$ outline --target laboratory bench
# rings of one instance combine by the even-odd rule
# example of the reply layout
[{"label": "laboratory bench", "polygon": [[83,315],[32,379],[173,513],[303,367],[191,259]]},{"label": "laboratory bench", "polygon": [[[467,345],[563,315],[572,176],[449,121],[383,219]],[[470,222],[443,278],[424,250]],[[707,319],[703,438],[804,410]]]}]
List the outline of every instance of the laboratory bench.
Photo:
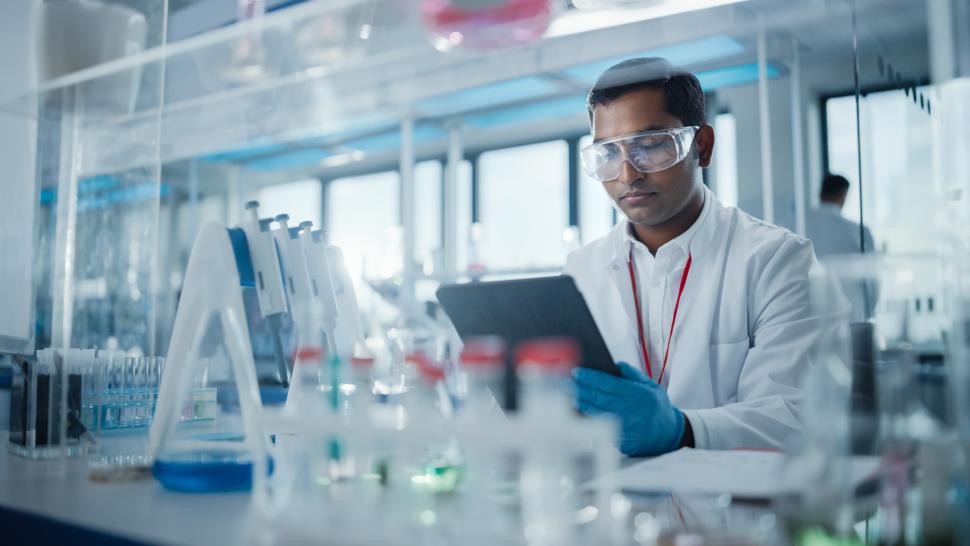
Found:
[{"label": "laboratory bench", "polygon": [[[267,530],[249,493],[205,494],[186,494],[167,491],[152,479],[119,483],[92,482],[88,460],[83,457],[49,461],[31,460],[18,457],[3,449],[0,459],[0,521],[4,543],[15,544],[93,543],[102,544],[243,544],[290,543],[285,538],[277,537]],[[630,504],[628,532],[631,544],[635,543],[634,536],[644,524],[677,532],[703,531],[710,534],[745,535],[776,522],[768,504],[736,502],[725,496],[623,495]],[[0,440],[5,446],[7,433],[3,431]],[[637,459],[629,459],[623,464],[633,464]]]},{"label": "laboratory bench", "polygon": [[0,544],[63,544],[86,543],[109,544],[154,543],[177,544],[243,544],[250,540],[248,522],[257,520],[248,494],[190,495],[166,491],[152,479],[123,483],[101,483],[90,480],[88,459],[82,457],[50,461],[31,460],[18,457],[6,451],[7,433],[3,432],[0,438],[4,446],[0,458],[0,528],[4,536]]}]

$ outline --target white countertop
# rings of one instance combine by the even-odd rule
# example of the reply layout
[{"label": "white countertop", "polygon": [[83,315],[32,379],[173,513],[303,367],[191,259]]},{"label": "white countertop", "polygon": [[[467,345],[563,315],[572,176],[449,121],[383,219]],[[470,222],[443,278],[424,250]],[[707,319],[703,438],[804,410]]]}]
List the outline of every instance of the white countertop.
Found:
[{"label": "white countertop", "polygon": [[[53,461],[37,461],[20,458],[7,451],[7,432],[0,432],[3,447],[0,453],[0,508],[16,510],[121,538],[139,542],[186,545],[195,544],[268,544],[292,541],[278,536],[260,515],[248,493],[208,494],[175,493],[165,490],[153,479],[124,483],[100,483],[89,479],[89,462],[85,457]],[[690,498],[678,496],[654,495],[643,497],[633,495],[630,499],[636,511],[646,510],[667,521],[670,529],[682,531],[692,529],[730,533],[753,528],[768,510],[765,506],[724,505],[717,497],[705,496]],[[625,460],[629,465],[636,460]]]},{"label": "white countertop", "polygon": [[250,523],[257,520],[249,493],[216,494],[186,494],[167,491],[152,479],[128,483],[100,483],[89,480],[88,460],[84,457],[57,461],[39,461],[20,458],[7,451],[7,432],[0,434],[3,446],[0,456],[0,507],[22,511],[135,541],[172,544],[242,544],[254,540]]}]

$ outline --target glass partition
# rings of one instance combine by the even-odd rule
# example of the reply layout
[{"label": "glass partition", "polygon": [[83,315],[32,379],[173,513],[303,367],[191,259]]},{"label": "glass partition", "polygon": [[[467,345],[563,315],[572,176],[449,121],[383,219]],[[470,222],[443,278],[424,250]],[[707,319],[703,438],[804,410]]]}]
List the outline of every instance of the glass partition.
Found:
[{"label": "glass partition", "polygon": [[[941,118],[939,94],[930,81],[930,57],[927,21],[927,2],[897,2],[898,14],[911,22],[904,31],[887,27],[885,21],[868,12],[857,12],[855,24],[858,85],[853,96],[855,121],[849,129],[857,134],[855,142],[846,142],[843,146],[857,154],[856,170],[848,175],[857,181],[858,190],[845,206],[854,205],[851,215],[871,232],[876,248],[865,250],[896,259],[908,258],[919,264],[914,266],[912,278],[896,291],[881,291],[877,309],[904,316],[903,329],[884,340],[889,346],[909,342],[917,347],[922,359],[942,363],[945,301],[943,297],[943,259],[940,243],[944,232],[953,228],[944,215],[943,181],[937,165]],[[889,279],[880,279],[881,284],[893,285]]]},{"label": "glass partition", "polygon": [[[872,232],[873,245],[845,234],[859,251],[922,262],[907,293],[891,293],[888,278],[871,288],[874,321],[904,313],[906,330],[895,340],[927,345],[927,354],[939,360],[949,317],[958,310],[950,291],[966,294],[967,243],[966,170],[962,163],[965,59],[961,7],[940,8],[931,2],[841,0],[793,4],[752,0],[664,14],[638,9],[608,24],[595,24],[575,10],[564,10],[545,37],[533,43],[487,49],[441,46],[408,1],[345,0],[303,3],[160,47],[160,39],[147,38],[143,51],[51,78],[28,94],[0,105],[3,112],[37,122],[39,199],[38,340],[72,346],[109,346],[155,354],[157,320],[169,321],[184,264],[159,264],[185,258],[203,208],[230,225],[240,220],[244,201],[256,192],[301,179],[327,180],[322,197],[286,198],[277,211],[311,217],[314,207],[354,272],[377,279],[398,269],[409,249],[417,263],[431,262],[453,228],[458,273],[483,258],[491,270],[557,270],[564,261],[563,229],[577,223],[583,243],[607,233],[616,216],[601,189],[584,177],[570,151],[589,140],[584,95],[603,69],[634,56],[661,56],[698,75],[707,97],[707,119],[716,129],[714,161],[704,180],[726,204],[809,236],[823,175],[830,171],[847,177],[851,187],[839,216]],[[444,209],[443,178],[454,126],[461,128],[456,214]],[[401,163],[415,163],[415,223],[401,228]],[[412,157],[402,157],[400,124],[413,119]],[[414,230],[414,248],[397,249],[401,229]],[[153,21],[165,19],[154,11],[147,14],[148,36],[161,36]],[[195,228],[181,225],[183,216],[192,216]],[[165,298],[165,316],[152,306]]]},{"label": "glass partition", "polygon": [[[579,179],[578,200],[580,233],[582,243],[588,243],[594,240],[607,235],[613,227],[618,214],[614,209],[613,203],[601,183],[588,177],[580,165],[577,170]],[[592,136],[588,135],[580,138],[578,146],[580,150],[592,142]],[[576,157],[573,161],[580,162],[580,158]]]}]

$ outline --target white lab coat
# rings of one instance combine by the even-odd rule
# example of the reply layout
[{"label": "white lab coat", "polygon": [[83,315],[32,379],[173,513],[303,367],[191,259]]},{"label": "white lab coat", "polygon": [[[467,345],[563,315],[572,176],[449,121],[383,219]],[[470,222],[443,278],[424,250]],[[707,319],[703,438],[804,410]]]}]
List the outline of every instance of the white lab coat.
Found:
[{"label": "white lab coat", "polygon": [[[651,287],[638,282],[645,314],[659,308],[662,320],[645,320],[645,325],[660,322],[659,339],[666,345],[674,301],[689,251],[693,261],[680,305],[664,382],[671,402],[685,413],[691,424],[697,448],[713,449],[752,448],[781,448],[801,432],[799,379],[815,342],[821,338],[822,317],[811,314],[809,272],[816,262],[810,242],[784,229],[760,221],[735,208],[725,207],[705,188],[705,204],[700,216],[687,235],[658,248]],[[574,277],[614,359],[642,366],[628,261],[630,249],[629,223],[624,219],[606,236],[571,253],[564,272]],[[650,360],[657,376],[662,356]],[[649,353],[663,355],[660,350],[651,346]],[[653,331],[649,339],[659,337]]]}]

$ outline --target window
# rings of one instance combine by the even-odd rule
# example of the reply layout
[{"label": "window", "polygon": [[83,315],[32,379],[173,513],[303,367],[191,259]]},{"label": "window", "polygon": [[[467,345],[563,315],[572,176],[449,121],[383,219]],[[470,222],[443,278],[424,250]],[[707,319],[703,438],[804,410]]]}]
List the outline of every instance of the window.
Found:
[{"label": "window", "polygon": [[[888,345],[903,340],[918,346],[927,343],[938,344],[942,342],[939,313],[934,303],[942,301],[945,288],[943,269],[933,251],[951,235],[947,231],[952,225],[947,219],[943,175],[934,165],[934,156],[940,152],[939,124],[914,101],[912,91],[891,90],[864,94],[859,102],[861,150],[858,145],[856,130],[856,99],[853,95],[828,99],[825,104],[828,170],[849,180],[851,186],[841,213],[856,222],[860,220],[860,193],[858,170],[862,166],[861,217],[874,238],[875,248],[866,248],[890,256],[878,272],[878,287],[874,320],[877,329]],[[916,93],[935,101],[935,90],[931,87],[919,87]],[[813,187],[818,192],[820,180],[814,180]]]},{"label": "window", "polygon": [[479,159],[479,185],[480,221],[482,228],[481,257],[485,265],[491,270],[513,269],[535,267],[558,266],[564,264],[562,233],[568,222],[568,146],[563,140],[491,151],[482,154]]},{"label": "window", "polygon": [[[856,116],[855,99],[854,95],[826,100],[826,142],[828,158],[828,170],[833,173],[839,174],[847,178],[851,182],[850,190],[842,210],[843,215],[852,220],[858,222],[860,214],[859,208],[858,181],[857,171],[858,149],[856,142]],[[820,181],[811,181],[814,194],[818,193]]]},{"label": "window", "polygon": [[714,157],[715,165],[715,192],[719,200],[726,206],[737,206],[738,202],[737,132],[736,127],[736,121],[734,115],[729,113],[724,113],[716,116],[714,122],[714,127],[716,138],[716,145]]},{"label": "window", "polygon": [[469,262],[469,246],[471,234],[472,214],[472,165],[470,161],[464,160],[459,164],[458,175],[458,187],[457,198],[458,202],[457,219],[457,266],[459,271],[464,270]]},{"label": "window", "polygon": [[[934,144],[932,122],[930,116],[913,104],[912,97],[898,90],[868,93],[860,102],[863,148],[859,154],[856,138],[855,96],[831,98],[826,103],[828,170],[847,178],[851,186],[841,213],[856,222],[860,219],[858,161],[862,162],[864,186],[863,191],[864,223],[871,230],[877,249],[887,248],[890,253],[918,253],[934,247],[939,240],[933,225],[940,209],[933,162]],[[916,90],[927,96],[932,96],[932,88],[922,86]],[[820,181],[813,181],[813,189],[817,193]]]},{"label": "window", "polygon": [[438,161],[425,161],[415,165],[414,175],[415,187],[415,224],[416,228],[414,257],[418,266],[433,259],[435,252],[441,248],[442,184],[443,171],[442,164]]},{"label": "window", "polygon": [[400,234],[399,223],[399,198],[400,178],[396,170],[367,175],[333,180],[328,186],[327,205],[327,222],[330,242],[342,249],[346,257],[348,268],[352,275],[361,275],[371,278],[382,277],[390,255],[398,251],[391,239]]},{"label": "window", "polygon": [[307,220],[312,221],[315,227],[321,227],[321,206],[322,186],[319,180],[313,179],[294,182],[279,184],[266,187],[259,190],[257,198],[260,204],[260,216],[266,218],[285,213],[290,216],[290,225],[295,225]]},{"label": "window", "polygon": [[[615,214],[612,200],[601,183],[587,176],[581,165],[581,160],[578,156],[575,160],[580,161],[579,170],[579,189],[578,194],[579,204],[579,219],[581,242],[585,244],[608,234],[614,224]],[[580,150],[592,142],[592,136],[588,135],[580,138],[579,145]]]}]

